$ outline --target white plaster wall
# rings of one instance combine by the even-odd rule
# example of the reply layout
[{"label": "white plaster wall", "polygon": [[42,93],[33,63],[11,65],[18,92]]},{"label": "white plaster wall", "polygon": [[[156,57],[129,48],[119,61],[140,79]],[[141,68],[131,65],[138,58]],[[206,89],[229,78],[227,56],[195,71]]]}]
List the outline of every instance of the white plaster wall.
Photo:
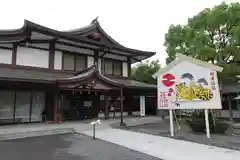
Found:
[{"label": "white plaster wall", "polygon": [[12,62],[12,50],[2,49],[0,49],[0,63],[7,64],[11,64]]},{"label": "white plaster wall", "polygon": [[127,57],[126,56],[122,56],[114,54],[109,54],[109,53],[103,56],[106,58],[109,58],[118,60],[122,60],[126,61],[127,59]]},{"label": "white plaster wall", "polygon": [[25,45],[32,47],[30,46],[35,47],[37,47],[47,49],[49,49],[49,43],[44,43],[40,44],[42,43],[38,44],[34,44],[30,43],[31,44],[27,44]]},{"label": "white plaster wall", "polygon": [[36,32],[32,32],[31,37],[31,39],[51,39],[54,37],[40,33]]},{"label": "white plaster wall", "polygon": [[101,74],[101,65],[102,59],[100,57],[98,60],[98,69]]},{"label": "white plaster wall", "polygon": [[90,56],[88,56],[87,61],[87,66],[90,67],[94,64],[94,57]]},{"label": "white plaster wall", "polygon": [[54,69],[59,70],[63,69],[62,68],[62,52],[58,51],[55,51],[54,62]]},{"label": "white plaster wall", "polygon": [[[160,92],[165,92],[167,93],[169,88],[173,88],[175,92],[175,86],[169,87],[165,87],[162,82],[162,76],[167,73],[171,73],[172,74],[176,77],[176,81],[175,84],[177,84],[183,82],[183,79],[181,79],[181,75],[184,73],[189,73],[193,75],[194,79],[194,81],[196,81],[200,78],[205,78],[209,85],[203,87],[209,88],[211,87],[210,78],[210,73],[212,70],[191,63],[186,61],[185,61],[178,64],[168,71],[158,76],[158,82],[157,80],[158,86],[158,96],[159,98],[160,96]],[[180,106],[178,107],[176,108],[182,109],[199,109],[208,108],[217,109],[221,109],[222,107],[219,91],[218,80],[216,71],[214,71],[215,78],[214,76],[216,86],[216,90],[213,91],[213,98],[207,101],[198,100],[184,101],[179,101]],[[177,107],[170,101],[175,101],[174,97],[173,99],[169,99],[169,107],[171,107],[175,108]],[[159,109],[168,109],[165,107],[159,107],[160,106],[158,103],[158,110]],[[158,97],[158,102],[160,102]]]},{"label": "white plaster wall", "polygon": [[122,62],[122,70],[123,74],[122,72],[123,77],[128,77],[128,67],[127,62]]},{"label": "white plaster wall", "polygon": [[55,47],[57,49],[65,50],[69,51],[76,52],[84,54],[93,55],[93,51],[91,50],[80,48],[69,46],[60,44],[56,44]]},{"label": "white plaster wall", "polygon": [[38,49],[26,48],[22,47],[18,47],[17,50],[17,57],[16,64],[19,65],[28,66],[37,67],[48,68],[49,64],[49,51],[46,51]]}]

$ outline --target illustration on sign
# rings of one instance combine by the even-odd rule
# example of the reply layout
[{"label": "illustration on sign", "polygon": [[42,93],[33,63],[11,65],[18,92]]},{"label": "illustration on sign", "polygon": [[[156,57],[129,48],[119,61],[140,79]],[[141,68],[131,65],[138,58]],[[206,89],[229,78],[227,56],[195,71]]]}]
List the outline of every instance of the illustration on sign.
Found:
[{"label": "illustration on sign", "polygon": [[182,82],[175,85],[176,94],[176,98],[181,101],[199,100],[203,100],[205,101],[209,100],[213,98],[213,92],[211,87],[211,90],[209,84],[205,78],[201,78],[195,81],[195,80],[192,74],[188,73],[185,73],[181,75],[181,78]]}]

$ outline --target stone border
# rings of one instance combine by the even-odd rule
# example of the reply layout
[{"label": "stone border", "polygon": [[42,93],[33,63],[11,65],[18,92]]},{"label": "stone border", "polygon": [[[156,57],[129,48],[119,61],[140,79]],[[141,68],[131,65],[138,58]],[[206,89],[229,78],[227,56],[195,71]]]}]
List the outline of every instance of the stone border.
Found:
[{"label": "stone border", "polygon": [[76,132],[75,129],[71,128],[63,128],[61,129],[50,129],[42,130],[30,131],[14,133],[10,133],[0,134],[0,140],[8,140],[19,139],[23,138],[34,137],[50,135],[64,134],[69,133],[74,133]]}]

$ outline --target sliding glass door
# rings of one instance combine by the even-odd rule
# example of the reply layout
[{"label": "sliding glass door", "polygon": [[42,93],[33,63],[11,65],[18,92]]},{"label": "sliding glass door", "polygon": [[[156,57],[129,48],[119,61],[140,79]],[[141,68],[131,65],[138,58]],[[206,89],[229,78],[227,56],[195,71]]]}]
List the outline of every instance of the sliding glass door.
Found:
[{"label": "sliding glass door", "polygon": [[37,122],[41,122],[42,120],[42,116],[45,106],[45,93],[43,92],[16,92],[4,91],[0,91],[0,124],[11,123],[16,123]]},{"label": "sliding glass door", "polygon": [[32,104],[31,113],[31,117],[30,121],[33,122],[38,122],[42,121],[42,115],[45,108],[45,94],[42,92],[34,92],[32,95]]},{"label": "sliding glass door", "polygon": [[30,100],[31,102],[30,96],[30,92],[16,92],[16,105],[14,121],[15,123],[22,122],[29,122],[30,118]]},{"label": "sliding glass door", "polygon": [[3,123],[13,123],[14,113],[14,94],[16,93],[12,92],[6,92],[0,91],[0,121],[1,125]]}]

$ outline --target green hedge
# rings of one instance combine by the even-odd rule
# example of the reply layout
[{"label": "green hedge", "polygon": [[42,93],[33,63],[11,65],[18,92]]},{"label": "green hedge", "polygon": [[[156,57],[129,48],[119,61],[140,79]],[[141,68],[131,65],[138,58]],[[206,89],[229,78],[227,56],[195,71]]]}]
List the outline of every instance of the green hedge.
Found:
[{"label": "green hedge", "polygon": [[[205,119],[204,112],[201,112],[197,113],[193,113],[193,114],[190,119],[191,120],[187,120],[187,125],[191,128],[193,132],[197,133],[201,133],[206,132]],[[210,132],[212,133],[216,133],[221,134],[225,133],[228,127],[228,124],[218,119],[215,119],[215,125],[213,122],[212,114],[209,113],[209,124]]]}]

